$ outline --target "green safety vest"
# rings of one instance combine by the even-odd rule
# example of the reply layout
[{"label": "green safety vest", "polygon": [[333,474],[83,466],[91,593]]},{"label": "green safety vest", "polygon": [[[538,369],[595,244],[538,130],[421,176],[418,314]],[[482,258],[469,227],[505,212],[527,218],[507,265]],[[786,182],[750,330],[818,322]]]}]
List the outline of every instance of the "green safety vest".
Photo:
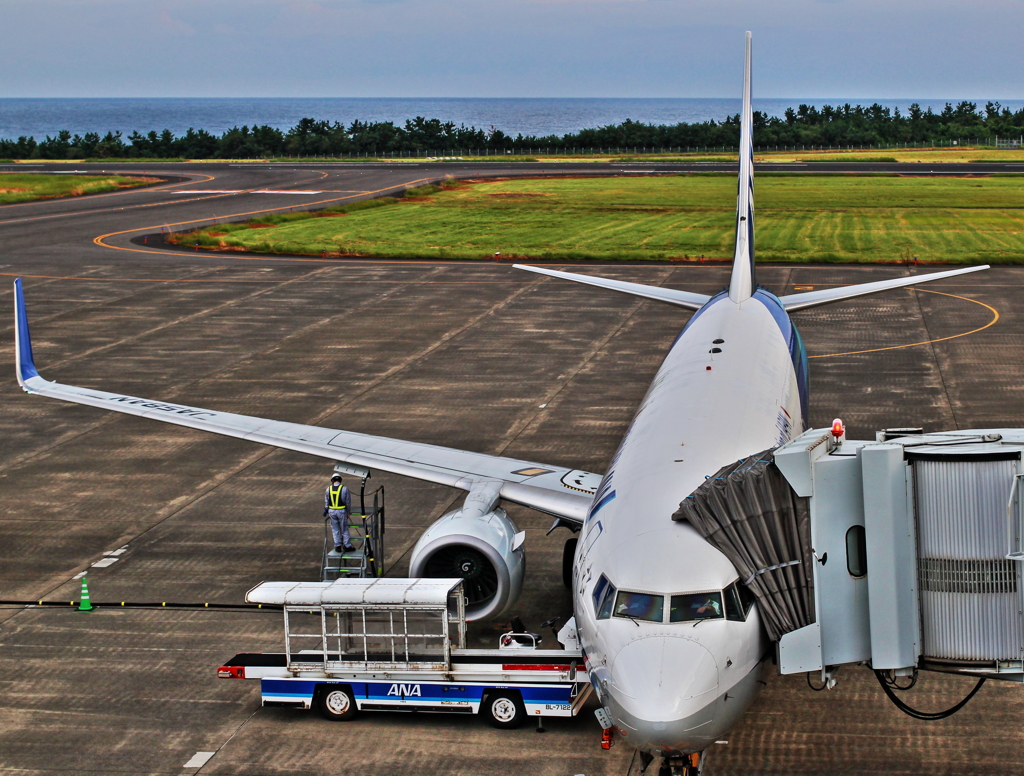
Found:
[{"label": "green safety vest", "polygon": [[329,497],[330,509],[337,510],[343,510],[347,508],[342,498],[342,494],[344,486],[340,486],[336,489],[332,487],[329,490]]}]

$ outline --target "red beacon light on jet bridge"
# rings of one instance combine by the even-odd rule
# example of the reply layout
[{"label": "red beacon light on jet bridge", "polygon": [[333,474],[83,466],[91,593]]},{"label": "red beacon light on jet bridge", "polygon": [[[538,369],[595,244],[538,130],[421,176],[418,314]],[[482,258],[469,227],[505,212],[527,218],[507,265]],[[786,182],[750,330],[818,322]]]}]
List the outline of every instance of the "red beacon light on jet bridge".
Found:
[{"label": "red beacon light on jet bridge", "polygon": [[845,438],[845,427],[842,420],[838,418],[833,420],[830,432],[834,439],[836,444],[840,444]]}]

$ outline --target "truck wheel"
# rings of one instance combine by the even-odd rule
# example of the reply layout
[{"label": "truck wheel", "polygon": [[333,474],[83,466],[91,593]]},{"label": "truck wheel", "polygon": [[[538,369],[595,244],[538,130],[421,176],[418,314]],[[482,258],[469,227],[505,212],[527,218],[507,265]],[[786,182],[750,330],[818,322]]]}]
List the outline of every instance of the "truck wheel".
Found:
[{"label": "truck wheel", "polygon": [[578,537],[574,537],[566,540],[563,547],[562,566],[562,578],[564,586],[571,589],[574,563],[574,557],[577,549]]},{"label": "truck wheel", "polygon": [[501,729],[510,729],[519,727],[523,722],[526,716],[526,710],[518,693],[496,692],[488,695],[483,710],[485,715],[492,726]]},{"label": "truck wheel", "polygon": [[332,685],[321,689],[318,699],[318,705],[322,715],[327,719],[337,721],[344,721],[352,719],[358,710],[351,689],[342,686]]}]

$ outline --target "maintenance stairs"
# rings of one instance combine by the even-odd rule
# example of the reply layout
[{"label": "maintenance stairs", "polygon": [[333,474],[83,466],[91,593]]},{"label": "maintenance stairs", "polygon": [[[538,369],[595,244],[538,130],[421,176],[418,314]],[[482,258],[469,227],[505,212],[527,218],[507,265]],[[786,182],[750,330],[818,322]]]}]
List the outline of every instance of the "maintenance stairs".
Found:
[{"label": "maintenance stairs", "polygon": [[[385,518],[383,485],[371,494],[365,494],[365,479],[360,490],[360,512],[351,514],[349,520],[349,534],[355,550],[336,552],[328,518],[324,520],[325,532],[321,568],[321,580],[326,582],[345,577],[356,578],[375,578],[383,575],[384,538]],[[370,505],[366,503],[369,497]]]}]

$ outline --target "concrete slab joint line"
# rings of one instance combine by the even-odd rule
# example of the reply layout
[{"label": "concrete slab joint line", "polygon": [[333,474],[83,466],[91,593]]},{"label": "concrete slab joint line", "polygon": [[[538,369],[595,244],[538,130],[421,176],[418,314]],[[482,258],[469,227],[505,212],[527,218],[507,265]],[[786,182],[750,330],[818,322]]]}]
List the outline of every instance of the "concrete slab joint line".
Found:
[{"label": "concrete slab joint line", "polygon": [[199,751],[182,766],[184,768],[201,768],[214,756],[215,752],[209,752]]}]

